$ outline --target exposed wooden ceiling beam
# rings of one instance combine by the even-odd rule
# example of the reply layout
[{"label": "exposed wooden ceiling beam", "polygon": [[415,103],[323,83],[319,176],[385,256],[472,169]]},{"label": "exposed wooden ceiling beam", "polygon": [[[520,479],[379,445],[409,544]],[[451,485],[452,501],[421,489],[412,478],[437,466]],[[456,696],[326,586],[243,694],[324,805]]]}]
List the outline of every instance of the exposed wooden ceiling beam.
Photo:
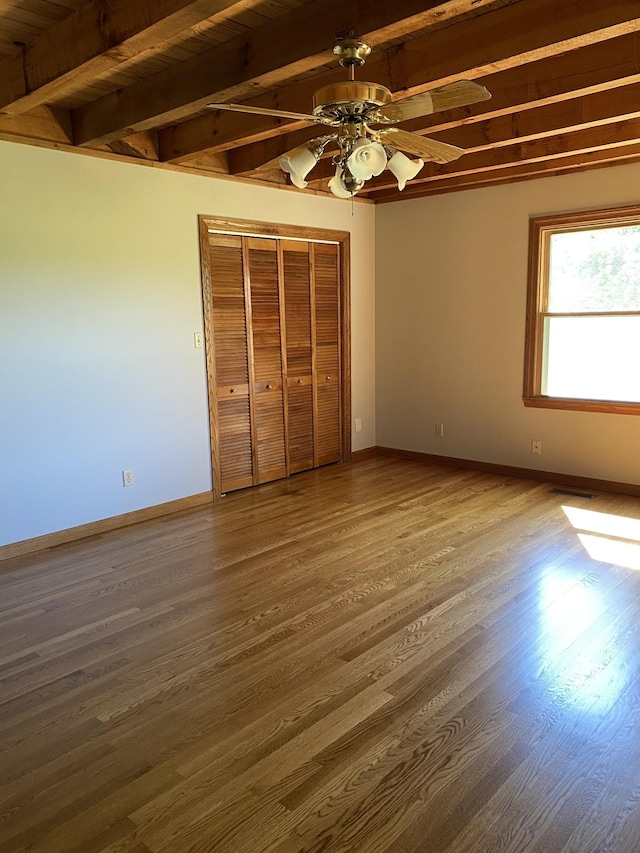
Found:
[{"label": "exposed wooden ceiling beam", "polygon": [[[505,114],[578,95],[639,81],[638,51],[635,33],[588,45],[580,49],[488,75],[481,80],[492,93],[491,101],[445,114],[452,126],[479,117]],[[184,162],[205,150],[227,150],[273,138],[271,143],[245,151],[245,164],[238,162],[238,172],[249,171],[316,135],[311,124],[220,111],[210,113],[160,131],[159,138],[161,160],[173,163]],[[274,91],[246,101],[247,105],[307,112],[314,92],[319,87],[345,78],[342,68],[311,79],[281,87]],[[433,124],[441,126],[443,113],[418,121],[403,124],[403,128],[416,131]],[[383,84],[382,73],[388,81],[388,64],[375,63],[375,54],[366,72]],[[297,132],[290,140],[278,141],[275,137]],[[425,68],[424,85],[434,85]]]},{"label": "exposed wooden ceiling beam", "polygon": [[[640,7],[637,0],[589,0],[560,4],[555,0],[460,0],[399,0],[394,9],[389,0],[356,1],[318,0],[295,9],[275,8],[267,13],[281,16],[268,21],[260,14],[237,20],[244,34],[194,57],[190,41],[182,53],[174,44],[199,28],[229,18],[229,32],[236,32],[235,13],[262,0],[140,0],[136,5],[120,0],[88,0],[72,14],[23,47],[23,62],[8,56],[0,59],[0,137],[71,149],[79,142],[106,157],[110,151],[138,160],[161,161],[230,177],[280,183],[287,180],[280,170],[255,172],[257,166],[276,159],[285,151],[326,130],[313,123],[205,110],[203,103],[229,100],[308,113],[314,92],[322,85],[347,77],[330,51],[337,32],[352,29],[375,47],[366,67],[355,75],[385,84],[397,99],[464,77],[482,81],[494,95],[488,102],[403,122],[401,128],[466,148],[467,154],[449,165],[428,164],[401,196],[388,172],[367,183],[361,194],[364,201],[396,199],[632,161],[640,144]],[[313,170],[311,191],[326,193],[332,152]],[[103,84],[122,80],[123,89],[89,103]],[[84,103],[72,114],[55,105]],[[89,30],[77,28],[84,14]],[[2,112],[2,97],[11,101]]]},{"label": "exposed wooden ceiling beam", "polygon": [[234,39],[119,91],[105,96],[77,110],[73,120],[76,144],[94,147],[104,142],[140,130],[189,118],[212,101],[241,100],[279,84],[294,76],[306,75],[331,61],[331,48],[338,33],[351,30],[372,44],[384,43],[426,25],[430,18],[435,22],[474,9],[474,0],[450,0],[446,2],[411,0],[374,0],[346,3],[342,0],[317,0],[252,30],[248,35]]},{"label": "exposed wooden ceiling beam", "polygon": [[0,115],[0,138],[15,141],[36,139],[53,143],[67,145],[71,144],[72,133],[69,112],[45,106],[41,106],[22,116],[6,116]]},{"label": "exposed wooden ceiling beam", "polygon": [[108,147],[115,153],[125,156],[129,156],[147,160],[159,161],[157,133],[154,131],[147,131],[136,134],[111,142]]},{"label": "exposed wooden ceiling beam", "polygon": [[83,80],[89,82],[99,74],[176,35],[234,5],[235,0],[138,0],[132,3],[123,2],[109,3],[92,0],[46,31],[31,44],[24,46],[23,55],[0,61],[0,110],[12,115],[20,114],[54,97],[60,97],[71,87],[76,88]]},{"label": "exposed wooden ceiling beam", "polygon": [[[624,148],[637,145],[640,138],[640,117],[613,125],[609,124],[546,137],[505,147],[492,148],[474,153],[467,153],[458,161],[445,165],[427,163],[419,174],[411,183],[412,189],[427,182],[433,185],[445,181],[452,176],[486,176],[489,171],[501,171],[506,167],[515,167],[577,155],[588,156],[598,151],[609,152],[619,148],[624,154]],[[382,175],[368,182],[361,195],[375,194],[384,189],[392,189],[397,185],[392,175],[386,171]],[[318,176],[309,184],[317,189],[327,177]]]},{"label": "exposed wooden ceiling beam", "polygon": [[398,78],[390,81],[392,91],[405,95],[425,89],[425,62],[431,79],[439,84],[459,79],[461,72],[474,79],[502,70],[519,66],[640,30],[640,9],[636,0],[610,0],[604,4],[599,0],[582,0],[577,4],[558,4],[556,0],[521,0],[516,4],[505,8],[498,14],[489,14],[475,20],[471,19],[405,43],[398,48],[399,61],[391,66]]},{"label": "exposed wooden ceiling beam", "polygon": [[[402,128],[470,150],[477,150],[547,136],[556,131],[565,132],[591,126],[640,116],[640,73],[631,85],[557,101],[545,99],[540,107],[533,104],[514,104],[510,113],[501,110],[483,117],[450,119],[450,113],[440,114],[441,122],[423,130],[424,120],[403,123]],[[303,144],[319,131],[307,130],[261,144],[255,143],[229,152],[230,174],[244,175],[253,173],[264,163],[273,160],[292,147]],[[334,149],[330,148],[325,152],[325,159],[329,159]]]},{"label": "exposed wooden ceiling beam", "polygon": [[[576,126],[590,120],[595,123],[615,119],[616,109],[632,115],[637,108],[627,109],[627,101],[637,104],[640,93],[628,85],[640,83],[640,71],[635,60],[634,36],[627,36],[622,39],[615,39],[578,51],[494,74],[481,80],[494,95],[491,100],[472,107],[443,113],[402,123],[403,129],[428,135],[473,124],[480,126],[476,133],[443,135],[441,140],[466,148],[482,144],[479,140],[498,142],[516,136],[535,134],[535,120],[541,120],[543,124],[541,135],[546,135],[556,121],[557,128]],[[229,156],[231,174],[249,174],[297,145],[301,145],[320,132],[316,126],[308,126],[303,129],[287,135],[235,148]],[[616,94],[615,86],[624,87],[622,94]],[[572,89],[574,85],[581,87],[576,91]]]},{"label": "exposed wooden ceiling beam", "polygon": [[[587,153],[607,148],[615,149],[634,144],[640,139],[640,111],[635,118],[615,123],[566,129],[562,134],[551,131],[545,136],[537,136],[524,140],[513,139],[502,147],[483,143],[474,150],[470,144],[462,145],[468,150],[460,159],[446,165],[426,163],[416,178],[411,181],[411,188],[425,183],[434,184],[447,180],[451,176],[467,176],[474,181],[490,172],[508,167],[558,158],[567,154]],[[314,190],[325,189],[335,170],[329,159],[320,162],[306,179]],[[381,175],[368,181],[359,194],[369,196],[387,188],[391,190],[397,189],[396,178],[386,169]],[[474,132],[474,126],[459,129]]]},{"label": "exposed wooden ceiling beam", "polygon": [[[217,174],[228,174],[228,166],[226,154],[222,152],[204,155],[189,165],[195,169],[209,172],[213,172]],[[284,180],[279,182],[285,184]]]},{"label": "exposed wooden ceiling beam", "polygon": [[[640,87],[636,84],[611,91],[601,92],[555,103],[509,115],[505,115],[457,127],[437,134],[437,139],[463,148],[468,151],[478,151],[546,137],[558,133],[567,133],[592,127],[640,117]],[[434,128],[424,135],[436,136]]]},{"label": "exposed wooden ceiling beam", "polygon": [[500,116],[513,114],[514,110],[521,111],[640,82],[640,66],[638,62],[638,34],[632,34],[593,43],[582,48],[542,59],[483,77],[481,81],[493,94],[490,100],[465,108],[428,116],[418,122],[404,122],[402,127],[412,131],[444,129]]},{"label": "exposed wooden ceiling beam", "polygon": [[[536,59],[548,61],[572,49],[580,49],[614,37],[623,28],[640,29],[640,17],[631,17],[639,11],[636,3],[628,2],[617,4],[626,6],[626,11],[618,10],[621,18],[616,25],[600,28],[594,32],[589,31],[590,25],[612,20],[609,15],[594,15],[593,6],[598,13],[598,2],[585,2],[585,18],[578,17],[573,10],[562,19],[564,7],[556,9],[555,18],[559,28],[550,30],[546,17],[555,9],[555,0],[524,0],[500,13],[500,26],[489,27],[492,18],[490,14],[479,20],[462,22],[387,51],[375,62],[375,80],[393,89],[393,79],[412,80],[411,90],[423,90],[464,76],[475,79],[504,68],[512,72]],[[307,129],[298,131],[290,138],[271,140],[258,144],[250,152],[234,151],[230,158],[230,167],[236,174],[244,174],[315,135]],[[573,78],[562,77],[553,84],[556,90],[572,86]],[[525,12],[530,16],[528,29],[524,26],[528,17],[516,18],[515,12],[526,6]],[[533,80],[527,100],[535,100],[539,92]],[[599,60],[612,61],[613,51],[605,50]],[[524,81],[521,74],[519,95],[523,94]],[[490,101],[483,104],[485,111],[492,109]],[[625,49],[631,50],[631,39],[627,38]],[[402,125],[410,130],[419,123],[415,121],[410,125]],[[611,80],[611,72],[604,71],[604,78]],[[593,74],[588,85],[596,85]],[[504,16],[511,13],[511,19],[506,22]],[[552,41],[554,32],[560,40]],[[557,73],[558,69],[553,67],[551,74]],[[538,14],[531,15],[535,6]],[[490,77],[486,82],[491,90]],[[478,38],[482,46],[475,45]],[[586,6],[591,7],[587,16]]]},{"label": "exposed wooden ceiling beam", "polygon": [[[172,163],[185,162],[205,151],[225,151],[244,143],[264,140],[279,135],[290,133],[298,128],[316,127],[310,123],[230,112],[212,110],[203,115],[162,130],[159,135],[161,160]],[[286,84],[274,90],[242,102],[248,105],[273,109],[284,109],[305,113],[310,110],[314,92],[322,86],[345,80],[347,74],[343,68],[338,67],[326,72],[295,83]]]},{"label": "exposed wooden ceiling beam", "polygon": [[493,170],[483,174],[451,176],[444,180],[436,182],[424,182],[417,185],[409,184],[400,196],[397,189],[387,188],[366,196],[378,203],[391,202],[486,186],[492,186],[539,177],[541,178],[561,175],[614,165],[622,165],[640,162],[640,143],[618,148],[601,150],[584,154],[572,154],[547,160],[517,164]]}]

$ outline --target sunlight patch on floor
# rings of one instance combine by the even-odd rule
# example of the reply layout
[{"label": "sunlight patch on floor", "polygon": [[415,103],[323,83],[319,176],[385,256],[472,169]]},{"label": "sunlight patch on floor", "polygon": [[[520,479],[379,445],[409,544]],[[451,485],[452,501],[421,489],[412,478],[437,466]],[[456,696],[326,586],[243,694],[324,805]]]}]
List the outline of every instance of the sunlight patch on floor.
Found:
[{"label": "sunlight patch on floor", "polygon": [[567,506],[563,506],[562,509],[574,528],[591,533],[597,534],[640,542],[640,520],[624,516]]},{"label": "sunlight patch on floor", "polygon": [[636,543],[626,542],[605,537],[581,533],[577,535],[590,557],[596,561],[603,562],[634,570],[640,570],[640,545]]},{"label": "sunlight patch on floor", "polygon": [[578,538],[591,558],[597,561],[635,570],[640,570],[640,520],[629,517],[566,506],[561,507],[574,528],[578,531]]}]

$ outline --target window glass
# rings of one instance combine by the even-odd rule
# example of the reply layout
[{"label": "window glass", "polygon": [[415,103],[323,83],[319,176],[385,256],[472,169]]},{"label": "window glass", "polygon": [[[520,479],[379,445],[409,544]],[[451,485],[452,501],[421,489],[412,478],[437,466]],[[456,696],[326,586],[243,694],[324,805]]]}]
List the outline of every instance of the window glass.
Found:
[{"label": "window glass", "polygon": [[640,225],[618,226],[551,234],[550,240],[549,295],[548,311],[555,313],[570,312],[640,311]]},{"label": "window glass", "polygon": [[640,316],[600,316],[584,317],[547,317],[545,323],[545,358],[543,366],[542,393],[554,397],[640,402]]}]

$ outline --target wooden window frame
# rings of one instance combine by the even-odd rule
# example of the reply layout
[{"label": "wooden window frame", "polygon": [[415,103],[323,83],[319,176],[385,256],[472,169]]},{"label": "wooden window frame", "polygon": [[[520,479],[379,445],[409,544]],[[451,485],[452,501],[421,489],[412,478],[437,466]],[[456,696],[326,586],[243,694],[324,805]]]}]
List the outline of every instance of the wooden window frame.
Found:
[{"label": "wooden window frame", "polygon": [[[551,236],[558,233],[592,229],[606,226],[640,224],[640,205],[561,214],[544,217],[534,217],[530,221],[524,372],[523,403],[528,407],[640,415],[640,403],[620,401],[557,397],[542,394],[544,334],[544,323],[547,312],[549,292],[549,253]],[[598,312],[593,312],[594,316],[600,316]]]},{"label": "wooden window frame", "polygon": [[237,236],[262,237],[338,244],[339,250],[340,278],[340,329],[339,352],[341,376],[340,399],[342,462],[351,462],[351,300],[350,277],[350,232],[250,220],[242,220],[198,215],[201,265],[203,312],[207,374],[213,489],[214,500],[218,500],[222,494],[220,487],[220,463],[217,446],[218,426],[217,406],[212,390],[215,386],[215,374],[213,332],[210,323],[212,303],[212,294],[208,244],[210,233],[231,234]]}]

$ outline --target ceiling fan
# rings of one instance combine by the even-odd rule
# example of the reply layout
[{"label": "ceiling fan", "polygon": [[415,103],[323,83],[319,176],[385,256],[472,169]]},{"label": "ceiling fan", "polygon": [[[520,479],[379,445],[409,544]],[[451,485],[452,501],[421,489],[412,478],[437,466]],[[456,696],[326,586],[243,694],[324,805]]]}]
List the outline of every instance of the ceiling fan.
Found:
[{"label": "ceiling fan", "polygon": [[[407,181],[415,177],[423,166],[425,160],[446,164],[464,153],[463,149],[392,126],[405,120],[483,101],[491,97],[487,89],[474,81],[460,80],[394,102],[391,91],[378,83],[355,81],[355,68],[363,65],[371,50],[370,46],[350,34],[347,38],[339,38],[334,49],[342,66],[349,69],[349,80],[322,87],[314,93],[312,113],[308,114],[233,104],[208,104],[210,108],[309,121],[337,129],[331,133],[316,137],[259,168],[266,169],[278,165],[289,174],[293,184],[300,188],[307,187],[306,177],[330,144],[337,144],[338,150],[332,159],[337,171],[328,183],[332,193],[341,198],[351,198],[362,188],[367,180],[382,173],[387,166],[397,179],[399,190],[403,190]],[[403,152],[418,155],[419,159],[411,161]]]}]

